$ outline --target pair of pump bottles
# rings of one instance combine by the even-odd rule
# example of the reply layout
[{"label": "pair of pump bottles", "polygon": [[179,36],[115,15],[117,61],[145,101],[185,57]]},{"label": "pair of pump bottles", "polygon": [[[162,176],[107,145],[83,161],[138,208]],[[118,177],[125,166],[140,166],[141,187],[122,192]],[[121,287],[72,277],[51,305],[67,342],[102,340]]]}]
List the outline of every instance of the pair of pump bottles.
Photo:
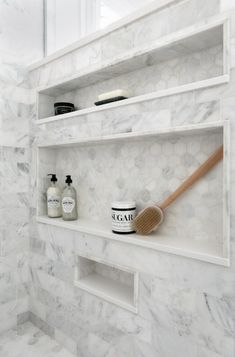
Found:
[{"label": "pair of pump bottles", "polygon": [[61,217],[62,215],[63,220],[69,221],[71,220],[75,220],[78,218],[77,211],[77,194],[75,189],[72,185],[72,180],[70,175],[66,175],[66,182],[65,180],[66,186],[61,194],[60,189],[57,184],[57,179],[56,174],[48,174],[48,176],[51,176],[51,184],[47,191],[47,207],[48,217],[53,218]]}]

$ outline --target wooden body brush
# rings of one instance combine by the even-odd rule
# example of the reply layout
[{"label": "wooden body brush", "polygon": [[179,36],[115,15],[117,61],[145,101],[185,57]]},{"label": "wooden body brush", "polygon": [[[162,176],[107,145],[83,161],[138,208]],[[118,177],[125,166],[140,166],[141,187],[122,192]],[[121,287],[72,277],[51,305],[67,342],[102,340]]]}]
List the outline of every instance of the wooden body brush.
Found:
[{"label": "wooden body brush", "polygon": [[172,203],[183,193],[193,185],[197,180],[203,176],[219,162],[223,157],[223,146],[222,146],[214,152],[194,173],[190,176],[171,194],[159,205],[155,205],[147,207],[140,212],[136,217],[133,222],[135,231],[140,234],[144,235],[148,235],[158,227],[162,222],[164,218],[164,210]]}]

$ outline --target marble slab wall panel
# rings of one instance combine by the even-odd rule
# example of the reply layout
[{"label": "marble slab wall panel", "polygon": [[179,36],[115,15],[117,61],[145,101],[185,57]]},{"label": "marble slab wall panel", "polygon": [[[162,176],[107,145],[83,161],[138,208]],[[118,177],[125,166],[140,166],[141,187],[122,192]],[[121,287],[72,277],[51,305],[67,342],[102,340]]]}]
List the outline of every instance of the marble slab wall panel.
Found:
[{"label": "marble slab wall panel", "polygon": [[28,301],[28,262],[29,240],[28,232],[29,222],[29,206],[28,183],[29,168],[28,149],[21,147],[12,146],[8,147],[0,146],[0,242],[0,307],[1,321],[0,332],[16,325],[18,316],[29,310]]},{"label": "marble slab wall panel", "polygon": [[30,104],[29,93],[25,79],[25,71],[20,69],[17,65],[8,66],[4,65],[4,70],[0,75],[0,94],[1,98],[0,121],[0,229],[0,280],[1,284],[0,295],[1,332],[15,326],[20,321],[20,317],[29,310],[28,297],[28,262],[29,240],[28,232],[29,222],[29,194],[28,190],[29,176],[29,120],[34,107]]},{"label": "marble slab wall panel", "polygon": [[[235,280],[234,276],[235,230],[234,224],[235,210],[234,190],[235,164],[232,159],[230,172],[231,176],[231,267],[224,267],[178,256],[154,251],[63,229],[35,223],[35,168],[30,189],[32,193],[30,227],[31,234],[30,241],[31,252],[30,261],[30,310],[45,326],[55,333],[55,337],[80,357],[141,357],[147,355],[151,357],[175,357],[176,353],[183,357],[234,357],[235,309]],[[233,54],[230,83],[161,99],[124,108],[80,117],[40,126],[32,126],[32,142],[34,148],[37,143],[60,142],[69,138],[98,136],[135,131],[142,131],[192,123],[203,123],[227,119],[231,121],[231,156],[235,155],[234,95],[235,87],[234,52]],[[155,13],[103,39],[102,43],[98,41],[87,47],[78,50],[36,70],[31,75],[31,82],[34,88],[41,84],[53,83],[56,79],[71,75],[77,69],[99,61],[111,55],[145,42],[149,37],[156,38],[214,15],[220,11],[220,2],[216,0],[206,1],[184,1],[160,14]],[[97,258],[135,269],[140,273],[139,300],[139,314],[129,312],[77,288],[73,284],[73,277],[76,258],[78,254]],[[87,162],[93,162],[93,169],[99,173],[99,163],[104,161],[101,147],[97,149],[82,148],[82,152]],[[213,195],[214,203],[218,198],[220,175],[210,181],[203,181],[207,193],[214,188],[209,183],[214,181],[216,195]],[[150,196],[145,192],[138,197],[141,205],[153,198],[153,193],[156,189],[156,183],[152,178],[154,188],[149,188]],[[141,154],[143,159],[134,163],[133,170],[137,170],[144,163],[143,154],[151,152],[151,140]],[[107,148],[113,159],[119,153],[124,156],[125,147],[118,144],[115,149]],[[231,37],[233,42],[235,37],[235,10],[229,10],[232,22]],[[82,185],[86,178],[85,171],[78,162],[78,172],[81,176],[76,186]],[[63,167],[70,164],[70,170],[76,170],[65,156],[58,157],[63,163]],[[216,225],[218,221],[214,216],[216,223],[211,225],[211,238],[216,239]],[[204,148],[208,149],[222,141],[205,141]],[[216,212],[207,212],[203,204],[201,213],[205,212],[208,221]],[[173,151],[172,146],[178,143],[169,142],[165,153]],[[117,174],[116,193],[123,182]],[[205,192],[204,186],[197,193],[200,200]],[[76,148],[73,161],[78,159],[79,153]],[[185,212],[190,215],[191,209],[185,208]],[[91,195],[88,191],[87,195],[91,203]],[[100,203],[101,193],[96,203]],[[87,205],[83,199],[83,209]],[[160,179],[164,184],[169,181]],[[79,63],[79,54],[83,60]],[[174,158],[171,154],[168,161]],[[167,224],[163,229],[170,228]],[[194,195],[191,201],[196,200]]]},{"label": "marble slab wall panel", "polygon": [[[233,356],[233,342],[234,324],[232,311],[234,307],[234,300],[229,297],[233,295],[234,273],[224,268],[180,258],[180,257],[153,252],[140,248],[131,248],[121,243],[106,241],[102,239],[57,228],[39,225],[39,232],[41,243],[45,246],[43,250],[34,247],[34,257],[31,265],[32,283],[31,289],[34,298],[33,309],[45,317],[46,323],[60,331],[77,342],[79,355],[87,356],[87,351],[91,351],[91,356],[96,356],[96,345],[91,340],[96,340],[101,349],[98,355],[103,356],[109,351],[111,357],[115,348],[119,354],[124,342],[127,349],[126,356],[128,356],[130,345],[138,357],[143,351],[148,351],[154,356],[173,356],[174,348],[177,344],[182,351],[185,345],[185,355],[200,356],[201,351],[205,351],[208,355]],[[80,253],[94,255],[102,259],[109,259],[116,263],[131,267],[140,271],[139,311],[137,315],[130,313],[74,287],[72,281],[74,263],[73,256]],[[63,267],[60,271],[59,266]]]},{"label": "marble slab wall panel", "polygon": [[[41,28],[37,27],[40,22],[40,14],[36,14],[42,4],[41,0],[33,2],[26,1],[2,1],[0,5],[1,20],[0,67],[0,317],[0,333],[23,322],[28,318],[29,304],[29,276],[28,272],[29,250],[29,208],[30,204],[29,195],[29,162],[30,152],[29,148],[30,136],[30,122],[35,112],[34,101],[31,100],[31,91],[29,87],[27,72],[25,66],[31,61],[37,59],[42,49],[39,44],[41,40],[40,35]],[[33,24],[30,32],[27,28]]]}]

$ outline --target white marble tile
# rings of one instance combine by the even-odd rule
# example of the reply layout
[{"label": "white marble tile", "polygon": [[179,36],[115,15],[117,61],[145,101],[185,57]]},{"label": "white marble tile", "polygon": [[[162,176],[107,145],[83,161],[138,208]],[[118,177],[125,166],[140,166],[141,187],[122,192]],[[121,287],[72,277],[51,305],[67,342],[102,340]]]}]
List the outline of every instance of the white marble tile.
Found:
[{"label": "white marble tile", "polygon": [[[20,32],[15,31],[16,27],[11,31],[7,22],[12,13],[11,19],[15,18],[15,26],[24,18],[31,19],[26,9],[26,1],[19,4],[15,0],[11,4],[6,1],[0,4],[3,20],[1,32],[0,59],[0,90],[1,96],[0,107],[0,183],[0,269],[1,283],[4,279],[8,284],[0,291],[1,333],[6,330],[15,326],[22,315],[29,311],[28,291],[28,260],[29,242],[28,238],[29,220],[29,198],[28,194],[29,166],[29,121],[34,110],[30,102],[30,91],[26,71],[22,63],[16,55],[17,48],[15,36],[19,39]],[[18,44],[23,52],[26,39],[21,38]],[[25,52],[24,56],[33,55],[33,47],[31,54]]]},{"label": "white marble tile", "polygon": [[[179,125],[214,122],[223,119],[234,120],[234,51],[232,46],[232,70],[230,83],[215,87],[155,100],[145,103],[75,118],[37,127],[29,123],[35,116],[34,90],[30,91],[29,84],[32,88],[53,83],[93,64],[97,64],[126,50],[208,19],[219,13],[220,9],[228,11],[231,6],[226,0],[189,0],[177,2],[173,7],[145,17],[84,48],[79,49],[34,71],[30,76],[30,82],[26,82],[25,71],[20,69],[11,58],[1,60],[0,73],[1,108],[0,113],[0,145],[12,145],[12,151],[0,148],[0,178],[7,172],[9,177],[0,186],[5,192],[1,192],[0,209],[5,221],[0,223],[0,290],[0,311],[5,321],[1,325],[2,331],[17,324],[17,315],[30,309],[36,321],[51,333],[55,330],[55,339],[80,357],[173,357],[177,353],[184,357],[233,357],[234,347],[234,247],[232,247],[232,268],[227,268],[122,244],[93,236],[35,224],[36,193],[36,154],[25,150],[30,142],[35,149],[37,142],[46,144],[50,141],[58,142],[79,137],[91,137],[135,131],[153,130]],[[79,179],[75,180],[80,196],[79,202],[81,211],[100,219],[104,211],[108,218],[108,208],[114,196],[124,197],[128,194],[136,196],[141,207],[151,200],[155,201],[174,189],[221,141],[221,137],[215,138],[209,134],[200,143],[193,137],[170,141],[148,142],[141,149],[139,145],[106,145],[105,150],[101,147],[76,149],[72,150],[72,159],[68,160],[68,150],[59,153],[57,169],[62,178],[67,170],[74,172]],[[93,105],[94,99],[100,91],[128,84],[135,95],[212,76],[221,73],[221,48],[211,48],[202,52],[178,58],[172,61],[111,79],[76,92],[77,100],[84,107]],[[140,272],[139,314],[135,315],[73,286],[74,255],[80,253],[134,268]],[[220,202],[222,176],[220,166],[212,173],[171,210],[162,230],[191,238],[191,232],[196,233],[198,239],[210,239],[214,241],[221,239]],[[32,357],[71,356],[66,351],[32,325],[26,324],[18,333],[11,331],[0,336],[0,356],[9,357],[28,356]],[[44,153],[42,176],[53,164],[54,158]],[[136,186],[126,184],[126,176],[130,171]],[[174,225],[179,221],[180,208],[187,223]],[[29,258],[27,243],[29,229],[32,238],[30,245],[31,253]],[[125,170],[118,166],[118,158],[122,159]],[[18,287],[19,297],[15,299],[14,287]],[[26,217],[30,205],[30,227]],[[232,166],[232,185],[234,185],[234,167]],[[27,196],[30,178],[30,197]],[[232,16],[232,34],[235,20]],[[43,183],[45,199],[45,179]],[[231,211],[234,217],[234,204]],[[204,209],[207,204],[211,210]]]},{"label": "white marble tile", "polygon": [[52,356],[71,357],[75,355],[69,352],[57,342],[46,335],[40,330],[29,322],[27,322],[16,329],[12,329],[6,332],[0,336],[0,357],[19,357],[23,356],[28,357],[54,357]]}]

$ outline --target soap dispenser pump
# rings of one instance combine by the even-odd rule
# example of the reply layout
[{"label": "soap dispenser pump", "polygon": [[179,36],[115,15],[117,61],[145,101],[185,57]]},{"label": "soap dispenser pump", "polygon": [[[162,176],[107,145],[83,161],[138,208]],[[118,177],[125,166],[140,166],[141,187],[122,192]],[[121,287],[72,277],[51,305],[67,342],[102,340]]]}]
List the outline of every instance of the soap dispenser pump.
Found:
[{"label": "soap dispenser pump", "polygon": [[62,212],[63,220],[69,221],[78,219],[77,208],[77,194],[75,189],[72,185],[72,182],[71,175],[67,175],[65,183],[66,183],[66,187],[64,189],[62,196]]},{"label": "soap dispenser pump", "polygon": [[60,189],[57,185],[57,179],[56,174],[48,174],[48,176],[51,176],[51,184],[47,191],[47,207],[48,217],[53,218],[61,217],[62,216],[61,207],[61,193]]}]

